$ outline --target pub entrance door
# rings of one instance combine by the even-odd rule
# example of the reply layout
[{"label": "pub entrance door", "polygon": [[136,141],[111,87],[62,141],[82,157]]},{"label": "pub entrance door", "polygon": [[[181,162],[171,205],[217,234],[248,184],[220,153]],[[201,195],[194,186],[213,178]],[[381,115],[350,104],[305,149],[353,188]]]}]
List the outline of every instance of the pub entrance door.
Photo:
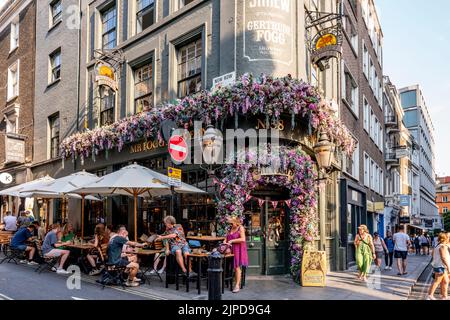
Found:
[{"label": "pub entrance door", "polygon": [[266,201],[260,206],[257,200],[252,200],[246,203],[245,208],[245,218],[244,222],[246,229],[246,237],[249,259],[249,267],[246,274],[255,275],[272,275],[285,274],[289,272],[289,255],[288,246],[289,248],[288,229],[289,221],[288,217],[289,213],[287,207],[280,205],[275,208],[272,203],[274,197],[262,196],[260,197]]}]

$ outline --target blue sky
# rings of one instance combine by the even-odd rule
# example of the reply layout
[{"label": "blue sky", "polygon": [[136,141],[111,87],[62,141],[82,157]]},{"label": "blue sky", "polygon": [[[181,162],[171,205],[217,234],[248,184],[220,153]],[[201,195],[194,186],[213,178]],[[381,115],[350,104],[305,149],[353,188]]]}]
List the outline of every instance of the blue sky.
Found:
[{"label": "blue sky", "polygon": [[436,155],[436,173],[440,175],[450,175],[450,66],[449,62],[450,52],[450,37],[448,33],[450,29],[450,19],[448,15],[450,11],[450,0],[375,0],[384,35],[384,74],[389,76],[395,85],[399,88],[414,84],[420,84],[429,109],[435,129]]}]

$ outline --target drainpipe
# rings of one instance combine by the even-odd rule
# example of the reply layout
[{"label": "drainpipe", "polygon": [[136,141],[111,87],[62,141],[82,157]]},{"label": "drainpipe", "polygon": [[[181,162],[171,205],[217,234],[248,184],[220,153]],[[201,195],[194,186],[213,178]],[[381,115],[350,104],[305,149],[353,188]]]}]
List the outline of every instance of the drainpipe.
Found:
[{"label": "drainpipe", "polygon": [[[78,55],[77,76],[77,106],[76,125],[76,129],[78,133],[80,130],[79,121],[80,123],[80,92],[81,74],[80,70],[81,66],[81,38],[82,34],[81,30],[82,14],[81,4],[82,0],[78,0],[79,16],[79,21],[80,23],[78,27]],[[77,169],[77,165],[75,160],[74,162],[74,171],[78,170]]]}]

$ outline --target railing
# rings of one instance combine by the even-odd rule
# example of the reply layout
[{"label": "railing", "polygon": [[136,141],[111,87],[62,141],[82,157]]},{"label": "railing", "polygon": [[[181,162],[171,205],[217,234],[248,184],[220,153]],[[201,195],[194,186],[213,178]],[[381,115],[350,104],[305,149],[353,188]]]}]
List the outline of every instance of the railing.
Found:
[{"label": "railing", "polygon": [[389,123],[393,123],[397,124],[397,121],[395,116],[386,116],[385,119],[386,124]]}]

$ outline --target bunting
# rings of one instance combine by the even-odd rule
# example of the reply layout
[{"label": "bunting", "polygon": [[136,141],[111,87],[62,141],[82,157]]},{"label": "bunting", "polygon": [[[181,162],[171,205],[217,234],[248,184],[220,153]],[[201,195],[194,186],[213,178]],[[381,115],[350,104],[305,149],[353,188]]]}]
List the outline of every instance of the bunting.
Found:
[{"label": "bunting", "polygon": [[258,198],[258,203],[261,208],[262,206],[265,202],[265,200],[259,199]]},{"label": "bunting", "polygon": [[278,204],[278,201],[271,201],[273,208],[276,209]]}]

